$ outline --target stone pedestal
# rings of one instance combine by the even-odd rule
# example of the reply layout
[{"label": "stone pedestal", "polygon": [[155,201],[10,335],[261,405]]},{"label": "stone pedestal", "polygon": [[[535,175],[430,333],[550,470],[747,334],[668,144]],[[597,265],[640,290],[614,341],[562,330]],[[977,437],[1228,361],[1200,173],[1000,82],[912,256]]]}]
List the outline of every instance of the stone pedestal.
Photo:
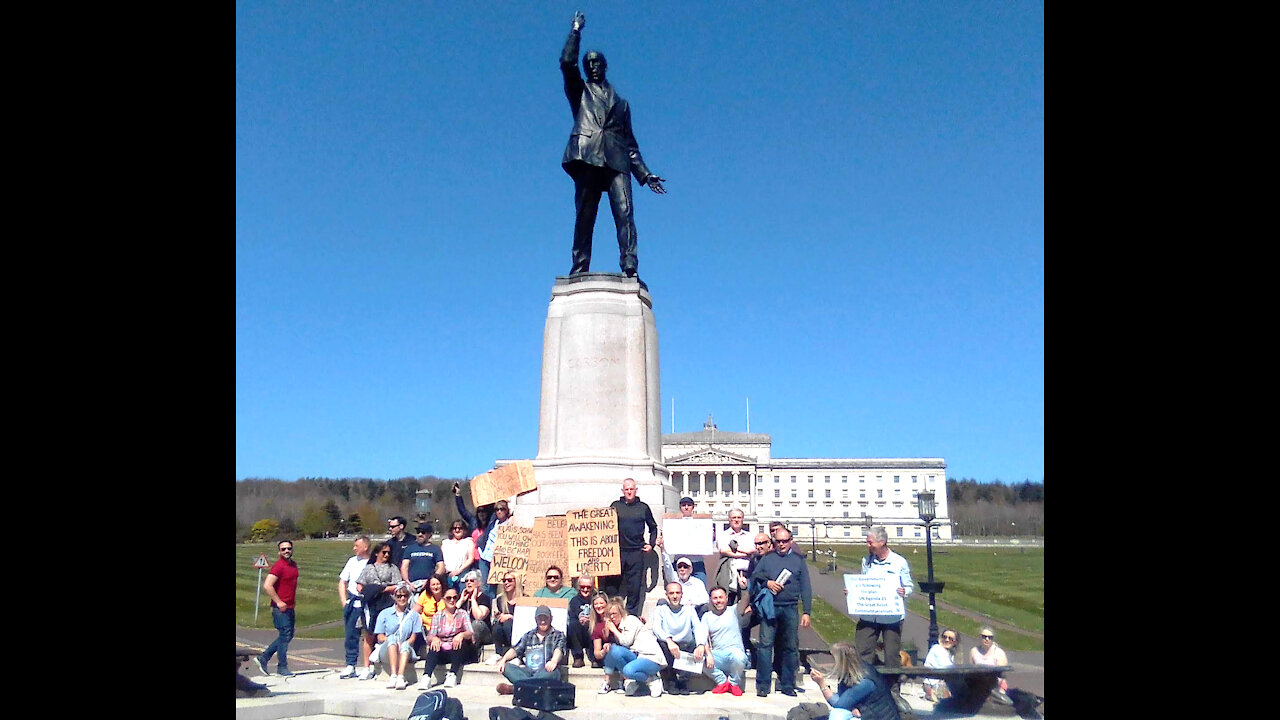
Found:
[{"label": "stone pedestal", "polygon": [[662,462],[658,341],[651,297],[646,286],[637,279],[611,273],[586,273],[555,279],[545,327],[538,452],[533,462],[539,488],[517,497],[515,518],[519,522],[580,507],[604,507],[620,497],[622,480],[629,477],[637,481],[639,495],[659,519],[664,509],[678,510],[678,492],[670,484],[668,471]]}]

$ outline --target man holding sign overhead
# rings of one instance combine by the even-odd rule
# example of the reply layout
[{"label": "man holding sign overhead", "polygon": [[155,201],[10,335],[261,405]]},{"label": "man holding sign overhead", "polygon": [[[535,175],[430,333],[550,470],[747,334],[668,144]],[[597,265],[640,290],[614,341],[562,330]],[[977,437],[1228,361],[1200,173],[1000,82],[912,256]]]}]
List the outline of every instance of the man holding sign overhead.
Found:
[{"label": "man holding sign overhead", "polygon": [[[884,665],[890,667],[900,667],[901,632],[905,613],[892,615],[873,615],[859,616],[855,633],[855,646],[863,663],[871,666],[874,662],[876,649],[879,641],[884,643]],[[893,578],[897,586],[895,592],[904,601],[912,593],[913,583],[908,562],[902,556],[888,549],[887,532],[883,526],[875,526],[869,531],[867,537],[868,555],[862,559],[862,575],[887,576]]]}]

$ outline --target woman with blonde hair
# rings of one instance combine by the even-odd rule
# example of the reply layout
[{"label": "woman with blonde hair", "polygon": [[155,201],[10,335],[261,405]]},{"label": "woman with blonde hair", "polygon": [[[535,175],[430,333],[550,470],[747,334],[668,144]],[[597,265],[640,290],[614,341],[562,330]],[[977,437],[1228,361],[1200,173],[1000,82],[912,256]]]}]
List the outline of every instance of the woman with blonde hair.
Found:
[{"label": "woman with blonde hair", "polygon": [[825,675],[816,669],[811,672],[811,677],[819,687],[831,708],[828,720],[849,720],[856,709],[863,720],[900,720],[900,715],[894,698],[886,681],[874,668],[864,663],[852,645],[838,641],[829,647],[835,663],[831,673],[838,684],[835,692],[824,684]]},{"label": "woman with blonde hair", "polygon": [[610,599],[605,592],[596,592],[590,600],[589,625],[590,636],[592,645],[591,651],[593,660],[592,665],[602,667],[603,660],[610,648],[610,636],[607,626],[607,615]]},{"label": "woman with blonde hair", "polygon": [[625,678],[622,688],[625,694],[631,696],[640,695],[646,685],[650,696],[657,697],[663,693],[663,684],[657,673],[668,664],[651,629],[645,626],[638,617],[628,614],[625,600],[615,597],[606,608],[605,626],[610,638],[611,645],[603,660],[606,679],[599,692],[603,694],[619,690],[619,681]]},{"label": "woman with blonde hair", "polygon": [[[958,632],[951,628],[943,628],[939,636],[939,642],[931,647],[924,662],[924,667],[937,668],[946,668],[951,667],[955,664],[954,660],[958,647]],[[927,678],[922,681],[926,700],[936,702],[950,695],[944,683],[941,679]]]}]

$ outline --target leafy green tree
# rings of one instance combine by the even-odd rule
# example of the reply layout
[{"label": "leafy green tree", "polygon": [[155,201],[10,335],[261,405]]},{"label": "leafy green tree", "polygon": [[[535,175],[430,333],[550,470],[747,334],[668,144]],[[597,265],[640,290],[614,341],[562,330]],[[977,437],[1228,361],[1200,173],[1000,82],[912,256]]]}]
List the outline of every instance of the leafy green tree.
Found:
[{"label": "leafy green tree", "polygon": [[346,520],[345,531],[354,534],[358,534],[363,532],[363,526],[360,514],[358,512],[350,514]]},{"label": "leafy green tree", "polygon": [[275,538],[280,532],[280,523],[274,519],[270,518],[264,518],[254,523],[250,531],[250,540],[254,542],[262,542]]}]

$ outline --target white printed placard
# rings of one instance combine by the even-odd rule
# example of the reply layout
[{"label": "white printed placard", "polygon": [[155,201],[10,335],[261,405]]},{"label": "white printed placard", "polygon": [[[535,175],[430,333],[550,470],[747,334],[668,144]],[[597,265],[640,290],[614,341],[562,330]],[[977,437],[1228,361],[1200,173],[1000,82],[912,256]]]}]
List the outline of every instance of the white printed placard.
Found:
[{"label": "white printed placard", "polygon": [[844,580],[847,593],[848,614],[860,616],[881,615],[904,615],[903,598],[896,593],[900,583],[896,576],[882,575],[844,574]]},{"label": "white printed placard", "polygon": [[695,674],[700,674],[704,672],[705,666],[705,659],[700,661],[695,658],[692,651],[682,651],[680,657],[673,659],[672,665],[673,669],[687,672]]},{"label": "white printed placard", "polygon": [[526,596],[521,597],[513,612],[512,639],[513,643],[521,638],[525,633],[536,628],[536,621],[535,614],[537,606],[544,604],[548,606],[552,614],[552,627],[562,632],[567,632],[568,600],[557,598],[535,598]]},{"label": "white printed placard", "polygon": [[674,558],[681,555],[698,556],[713,555],[718,553],[714,540],[714,520],[710,518],[683,518],[664,518],[662,527],[664,550]]}]

